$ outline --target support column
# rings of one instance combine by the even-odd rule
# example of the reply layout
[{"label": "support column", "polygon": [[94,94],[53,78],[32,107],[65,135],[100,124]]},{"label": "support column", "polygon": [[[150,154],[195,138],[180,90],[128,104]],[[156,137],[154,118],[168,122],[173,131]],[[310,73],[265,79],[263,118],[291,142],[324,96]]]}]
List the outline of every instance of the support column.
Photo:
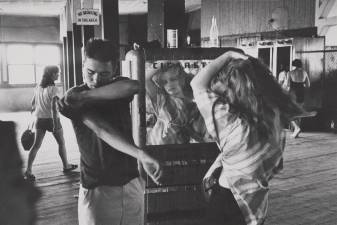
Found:
[{"label": "support column", "polygon": [[73,87],[75,83],[74,82],[74,69],[73,48],[73,43],[72,36],[73,38],[72,31],[67,31],[67,38],[66,42],[67,46],[67,56],[68,62],[67,73],[68,77],[67,82],[68,89],[69,88]]},{"label": "support column", "polygon": [[74,86],[74,75],[73,64],[74,66],[73,59],[73,43],[72,38],[73,40],[72,28],[73,30],[72,23],[72,7],[69,0],[67,3],[65,7],[65,22],[66,30],[65,37],[66,39],[64,43],[65,43],[65,51],[66,57],[63,58],[66,60],[66,68],[65,72],[66,74],[66,78],[64,81],[66,84],[66,88],[68,89]]},{"label": "support column", "polygon": [[67,46],[67,37],[63,37],[63,42],[62,40],[63,46],[62,52],[63,54],[63,85],[64,91],[69,89],[69,85],[67,81],[68,79],[67,80],[68,75],[67,77],[68,71],[68,63]]},{"label": "support column", "polygon": [[110,40],[115,43],[119,45],[119,10],[118,12],[119,7],[118,0],[101,0],[102,6],[102,26],[103,24],[102,35],[104,39],[106,39]]},{"label": "support column", "polygon": [[[94,31],[94,26],[88,26],[84,25],[83,27],[82,25],[82,42],[84,47],[85,45],[89,39],[95,36]],[[95,0],[81,0],[81,8],[88,9],[93,9],[94,1]],[[82,56],[84,57],[83,54]]]},{"label": "support column", "polygon": [[73,64],[74,75],[74,79],[75,85],[79,85],[83,83],[82,72],[82,50],[81,52],[82,44],[82,35],[81,26],[76,24],[76,13],[78,9],[81,9],[81,0],[72,0],[72,5],[71,3],[72,9],[72,17],[73,37],[72,35],[73,43],[73,58],[74,66]]},{"label": "support column", "polygon": [[148,0],[148,19],[147,17],[148,23],[148,33],[147,31],[148,36],[147,41],[152,41],[156,40],[160,42],[162,48],[166,47],[165,36],[165,31],[164,33],[165,28],[164,13],[164,8],[165,0]]},{"label": "support column", "polygon": [[63,9],[61,14],[60,15],[60,39],[62,43],[62,60],[61,64],[62,66],[61,70],[62,72],[62,76],[63,90],[64,92],[69,89],[68,76],[69,76],[68,71],[68,51],[67,47],[68,47],[67,41],[68,21],[68,12],[67,10],[68,4],[66,4]]},{"label": "support column", "polygon": [[85,45],[90,38],[94,37],[94,26],[82,26],[82,42],[84,47]]},{"label": "support column", "polygon": [[83,83],[82,72],[82,50],[81,52],[82,44],[82,29],[80,25],[76,25],[76,23],[73,23],[73,56],[74,66],[73,64],[74,73],[75,79],[74,77],[75,83],[75,85],[79,85]]},{"label": "support column", "polygon": [[167,42],[166,37],[166,33],[167,29],[178,29],[178,47],[184,47],[185,45],[186,30],[185,15],[185,0],[148,0],[148,41],[158,40],[161,44],[162,47],[166,47]]},{"label": "support column", "polygon": [[118,12],[119,7],[118,0],[101,0],[102,6],[102,37],[105,39],[112,41],[114,45],[118,50],[118,59],[119,57],[119,10]]}]

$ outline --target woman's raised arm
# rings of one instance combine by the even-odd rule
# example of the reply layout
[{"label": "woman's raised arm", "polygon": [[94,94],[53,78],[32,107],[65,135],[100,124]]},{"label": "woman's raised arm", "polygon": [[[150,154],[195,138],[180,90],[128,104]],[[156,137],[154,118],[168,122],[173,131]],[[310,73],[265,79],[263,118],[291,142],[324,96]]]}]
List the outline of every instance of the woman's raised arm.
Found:
[{"label": "woman's raised arm", "polygon": [[228,51],[220,56],[214,60],[200,71],[192,80],[191,82],[191,86],[194,91],[199,90],[204,90],[209,88],[209,84],[211,80],[220,70],[226,62],[227,61],[232,58],[237,58],[248,59],[248,57],[247,56],[237,52],[233,51]]}]

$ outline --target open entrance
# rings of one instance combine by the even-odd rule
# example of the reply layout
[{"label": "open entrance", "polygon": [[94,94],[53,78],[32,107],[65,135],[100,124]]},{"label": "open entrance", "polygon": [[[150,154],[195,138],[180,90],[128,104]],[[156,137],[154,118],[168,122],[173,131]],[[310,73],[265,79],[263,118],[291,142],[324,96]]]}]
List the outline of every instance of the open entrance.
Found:
[{"label": "open entrance", "polygon": [[265,65],[267,65],[271,70],[272,68],[272,63],[273,49],[272,47],[269,47],[265,48],[259,48],[258,51],[258,58],[263,61]]},{"label": "open entrance", "polygon": [[281,47],[276,47],[276,75],[278,80],[278,74],[283,70],[289,71],[290,67],[291,57],[291,46],[285,46]]}]

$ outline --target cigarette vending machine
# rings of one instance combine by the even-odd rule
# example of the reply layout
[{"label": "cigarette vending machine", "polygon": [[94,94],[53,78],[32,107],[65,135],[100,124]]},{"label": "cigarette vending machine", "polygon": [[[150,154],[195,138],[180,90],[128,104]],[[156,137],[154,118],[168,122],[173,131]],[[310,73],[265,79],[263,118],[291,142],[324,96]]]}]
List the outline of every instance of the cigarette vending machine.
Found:
[{"label": "cigarette vending machine", "polygon": [[[156,185],[150,178],[145,176],[145,224],[150,225],[174,225],[189,224],[193,225],[204,224],[203,218],[205,214],[205,201],[201,189],[201,184],[203,177],[214,160],[219,153],[217,146],[207,135],[202,117],[198,113],[189,84],[194,75],[216,57],[229,50],[231,48],[215,48],[203,49],[192,48],[190,49],[160,49],[144,51],[140,50],[128,52],[122,66],[123,74],[140,81],[141,90],[132,103],[133,133],[136,144],[156,158],[160,160],[164,168],[164,173],[161,186]],[[180,93],[185,94],[183,100],[176,100],[173,96]]]}]

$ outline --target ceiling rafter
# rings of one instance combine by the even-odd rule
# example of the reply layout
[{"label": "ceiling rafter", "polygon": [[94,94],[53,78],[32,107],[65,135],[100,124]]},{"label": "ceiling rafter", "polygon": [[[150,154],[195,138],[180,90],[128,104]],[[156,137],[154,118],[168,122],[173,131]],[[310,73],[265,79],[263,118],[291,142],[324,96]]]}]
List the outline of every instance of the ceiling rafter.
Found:
[{"label": "ceiling rafter", "polygon": [[[51,16],[55,17],[59,16],[63,9],[63,8],[68,0],[0,0],[0,14],[12,15],[31,16]],[[119,10],[121,15],[132,14],[143,14],[147,13],[147,4],[148,0],[119,0],[119,4],[120,8]],[[201,0],[185,0],[185,5],[187,13],[201,8]],[[98,8],[100,4],[100,0],[94,0],[94,7]]]},{"label": "ceiling rafter", "polygon": [[337,24],[337,16],[329,16],[329,13],[330,15],[332,9],[337,5],[337,0],[316,0],[316,4],[315,23],[316,27],[317,25],[318,31],[318,35],[323,36],[326,34],[331,26],[336,26]]}]

